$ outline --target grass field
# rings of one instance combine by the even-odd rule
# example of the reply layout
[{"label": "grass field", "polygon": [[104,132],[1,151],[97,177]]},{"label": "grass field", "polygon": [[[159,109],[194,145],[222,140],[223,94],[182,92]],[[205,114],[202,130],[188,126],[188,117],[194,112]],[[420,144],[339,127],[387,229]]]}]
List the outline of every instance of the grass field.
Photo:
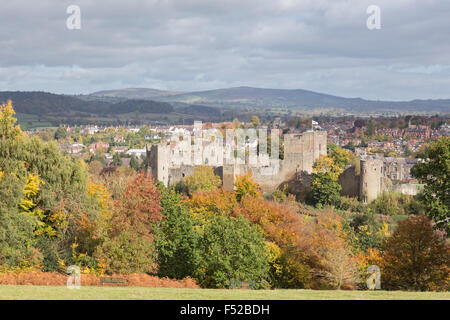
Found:
[{"label": "grass field", "polygon": [[88,299],[103,300],[136,300],[140,299],[149,300],[262,300],[432,300],[450,300],[450,292],[414,292],[392,291],[339,291],[297,290],[238,290],[192,289],[160,288],[130,287],[83,287],[71,290],[66,287],[38,286],[14,286],[2,285],[0,288],[0,299],[19,299],[23,300],[34,299],[65,300],[84,300]]}]

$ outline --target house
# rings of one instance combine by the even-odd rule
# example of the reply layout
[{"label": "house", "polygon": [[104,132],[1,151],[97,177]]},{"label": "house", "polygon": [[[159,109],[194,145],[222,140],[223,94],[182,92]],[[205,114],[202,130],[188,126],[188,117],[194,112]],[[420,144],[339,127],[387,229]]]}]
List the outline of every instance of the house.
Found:
[{"label": "house", "polygon": [[133,155],[137,158],[141,158],[142,155],[146,155],[146,151],[147,152],[145,148],[143,149],[131,149],[126,152],[127,156],[128,155],[134,156]]},{"label": "house", "polygon": [[109,143],[103,142],[97,142],[92,144],[91,143],[90,151],[91,153],[95,153],[98,150],[102,151],[106,151],[110,146]]}]

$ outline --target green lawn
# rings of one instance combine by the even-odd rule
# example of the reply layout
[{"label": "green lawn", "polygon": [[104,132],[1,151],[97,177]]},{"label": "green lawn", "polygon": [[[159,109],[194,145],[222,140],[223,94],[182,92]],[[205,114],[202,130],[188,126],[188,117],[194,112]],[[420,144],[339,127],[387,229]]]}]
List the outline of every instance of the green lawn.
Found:
[{"label": "green lawn", "polygon": [[336,300],[342,299],[346,300],[350,299],[355,300],[393,300],[397,299],[406,300],[424,300],[429,299],[450,300],[450,292],[425,292],[377,291],[373,292],[367,291],[339,291],[297,290],[238,290],[192,289],[158,288],[130,287],[82,287],[79,289],[69,289],[65,287],[39,286],[14,286],[0,285],[0,299],[53,299],[74,300],[93,299],[112,300],[129,299],[188,300],[205,300],[209,299],[226,300],[244,300],[248,299],[261,300]]}]

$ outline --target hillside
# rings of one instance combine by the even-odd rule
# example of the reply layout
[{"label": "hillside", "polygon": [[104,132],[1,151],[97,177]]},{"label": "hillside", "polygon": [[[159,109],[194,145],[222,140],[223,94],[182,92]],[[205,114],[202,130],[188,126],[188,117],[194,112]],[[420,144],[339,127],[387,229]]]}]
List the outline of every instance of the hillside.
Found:
[{"label": "hillside", "polygon": [[109,113],[114,114],[123,114],[132,112],[145,113],[155,113],[164,114],[173,112],[174,110],[173,106],[168,103],[148,100],[127,100],[122,102],[121,102],[110,105]]},{"label": "hillside", "polygon": [[89,95],[93,97],[104,98],[115,98],[136,99],[144,99],[144,100],[161,98],[179,94],[182,94],[183,92],[170,91],[162,90],[147,88],[126,88],[128,89],[111,90],[107,90],[95,92]]},{"label": "hillside", "polygon": [[87,116],[91,114],[98,115],[111,115],[124,114],[133,112],[144,113],[152,113],[165,114],[173,112],[173,107],[168,103],[149,100],[128,100],[114,103],[92,99],[90,101],[72,96],[54,94],[43,92],[0,92],[0,102],[5,102],[8,100],[12,100],[16,112],[19,113],[35,115],[44,115],[67,116],[76,112],[79,117],[83,115]]},{"label": "hillside", "polygon": [[397,102],[389,101],[372,101],[359,98],[346,98],[325,94],[299,89],[292,90],[280,89],[269,89],[245,87],[232,88],[203,91],[180,94],[162,98],[163,101],[172,102],[180,102],[200,105],[205,104],[222,107],[229,107],[244,106],[260,108],[281,108],[303,109],[305,110],[313,108],[342,108],[349,111],[362,112],[387,111],[408,112],[450,112],[450,99],[442,100],[418,100]]},{"label": "hillside", "polygon": [[388,111],[399,112],[441,112],[446,113],[450,112],[450,99],[434,100],[390,101],[373,101],[360,98],[348,98],[300,89],[279,89],[244,87],[236,87],[204,91],[179,93],[179,92],[152,89],[134,88],[96,92],[84,97],[91,101],[93,100],[108,101],[108,99],[135,99],[164,101],[171,103],[180,103],[197,106],[202,105],[224,108],[242,107],[259,108],[285,108],[301,110],[322,109],[341,109],[352,112],[384,112]]},{"label": "hillside", "polygon": [[[22,115],[30,115],[54,121],[72,119],[90,119],[97,122],[101,117],[102,121],[133,119],[153,121],[161,121],[161,115],[168,115],[165,121],[173,122],[190,121],[194,118],[204,121],[228,121],[237,117],[246,119],[255,114],[259,114],[267,109],[272,109],[272,114],[277,114],[279,108],[306,111],[323,112],[330,114],[343,111],[360,114],[389,112],[404,113],[450,113],[450,100],[417,100],[406,102],[372,101],[356,98],[346,98],[304,90],[263,89],[259,88],[240,87],[178,94],[170,91],[171,96],[161,96],[168,91],[149,89],[136,89],[112,90],[109,95],[102,96],[97,93],[89,95],[63,95],[44,92],[32,92],[8,91],[0,92],[0,102],[4,102],[11,98],[17,113],[21,114],[21,119],[26,119]],[[125,97],[135,90],[139,90],[140,99],[130,99]],[[159,93],[159,98],[149,99]]]}]

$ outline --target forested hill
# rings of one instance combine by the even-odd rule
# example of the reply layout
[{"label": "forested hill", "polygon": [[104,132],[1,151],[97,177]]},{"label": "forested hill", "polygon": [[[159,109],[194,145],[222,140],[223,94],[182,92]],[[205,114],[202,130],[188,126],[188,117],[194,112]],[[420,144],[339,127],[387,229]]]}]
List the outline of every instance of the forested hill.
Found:
[{"label": "forested hill", "polygon": [[173,112],[174,108],[171,104],[164,102],[160,102],[149,100],[129,100],[116,103],[95,100],[87,101],[72,96],[55,94],[43,92],[23,92],[17,91],[11,92],[5,91],[0,93],[0,102],[5,102],[12,99],[16,113],[20,113],[38,115],[67,115],[73,113],[100,114],[122,114],[134,112],[145,113],[157,113],[164,114]]},{"label": "forested hill", "polygon": [[[300,89],[291,90],[244,87],[237,87],[197,92],[192,92],[164,97],[158,100],[164,101],[172,103],[176,102],[193,103],[200,105],[206,104],[210,106],[226,107],[247,106],[258,108],[265,108],[269,107],[276,108],[310,109],[315,108],[342,108],[348,111],[357,112],[382,112],[386,111],[407,112],[450,112],[450,99],[399,101],[380,101],[367,100],[360,98],[347,98]],[[120,96],[118,92],[115,96]]]}]

